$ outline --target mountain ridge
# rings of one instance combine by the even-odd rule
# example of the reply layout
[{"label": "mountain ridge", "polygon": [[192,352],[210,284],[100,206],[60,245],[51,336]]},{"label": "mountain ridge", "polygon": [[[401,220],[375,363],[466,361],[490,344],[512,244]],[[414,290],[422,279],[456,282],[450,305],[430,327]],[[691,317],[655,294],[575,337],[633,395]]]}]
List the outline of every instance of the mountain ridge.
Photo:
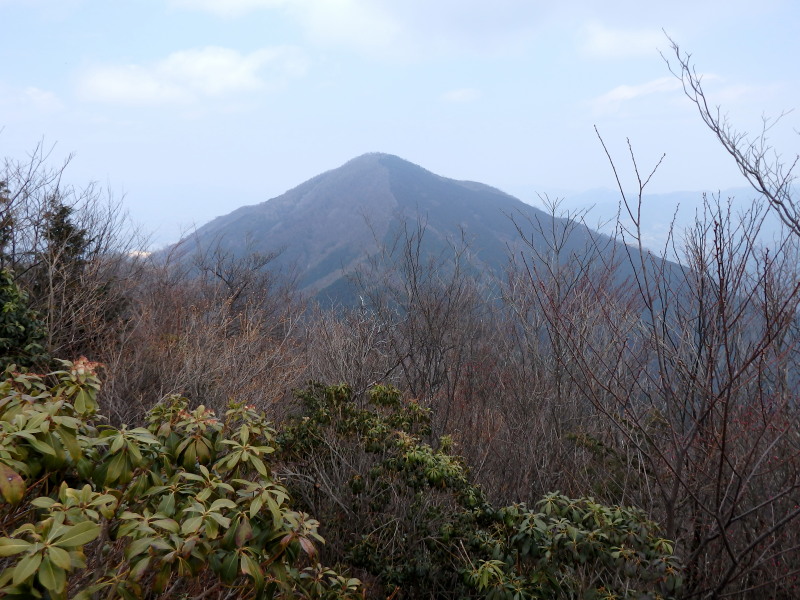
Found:
[{"label": "mountain ridge", "polygon": [[[199,227],[190,241],[196,251],[216,245],[230,254],[281,252],[274,265],[297,270],[301,291],[330,303],[352,303],[355,296],[345,279],[393,240],[409,222],[424,229],[426,239],[424,252],[429,255],[439,254],[464,236],[470,245],[471,265],[475,273],[501,274],[508,264],[510,248],[523,245],[516,222],[538,221],[548,226],[563,226],[564,222],[494,187],[476,181],[462,181],[444,177],[390,153],[371,152],[351,159],[339,167],[321,173],[276,197],[257,204],[240,207]],[[577,252],[596,234],[580,225],[567,250]]]}]

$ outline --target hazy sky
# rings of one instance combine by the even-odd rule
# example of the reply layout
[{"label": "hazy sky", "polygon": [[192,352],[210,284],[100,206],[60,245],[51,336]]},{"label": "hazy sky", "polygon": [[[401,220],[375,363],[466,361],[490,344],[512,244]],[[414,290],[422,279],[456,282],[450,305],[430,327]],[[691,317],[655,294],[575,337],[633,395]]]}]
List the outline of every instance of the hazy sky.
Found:
[{"label": "hazy sky", "polygon": [[[245,204],[261,202],[367,151],[395,153],[444,176],[481,181],[531,201],[536,190],[583,190],[614,185],[613,176],[592,126],[597,125],[629,182],[625,143],[628,137],[643,168],[667,154],[650,192],[725,188],[743,185],[737,170],[703,126],[658,52],[670,50],[663,29],[688,52],[705,78],[707,94],[742,130],[758,130],[762,115],[773,116],[800,105],[800,3],[795,0],[588,1],[475,0],[1,0],[0,147],[4,156],[20,158],[40,141],[54,145],[53,162],[75,153],[68,177],[78,185],[94,180],[123,195],[132,217],[154,232],[156,242],[175,241],[180,231]],[[772,132],[772,141],[785,156],[793,157],[800,145],[800,114],[791,112]]]}]

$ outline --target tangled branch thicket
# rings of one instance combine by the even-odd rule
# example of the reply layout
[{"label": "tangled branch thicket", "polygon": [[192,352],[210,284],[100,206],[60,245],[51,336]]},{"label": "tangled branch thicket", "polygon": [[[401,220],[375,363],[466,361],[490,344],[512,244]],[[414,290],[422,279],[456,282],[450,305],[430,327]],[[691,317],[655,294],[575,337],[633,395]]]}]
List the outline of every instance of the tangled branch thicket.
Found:
[{"label": "tangled branch thicket", "polygon": [[[119,209],[94,187],[78,190],[61,185],[61,169],[50,170],[40,149],[26,162],[7,161],[0,185],[0,261],[6,305],[4,359],[45,373],[55,357],[73,360],[84,354],[105,365],[98,402],[113,424],[141,424],[158,399],[176,394],[223,414],[231,402],[265,412],[285,433],[276,470],[294,501],[320,518],[319,534],[332,542],[319,550],[323,562],[352,570],[370,597],[532,597],[555,589],[578,596],[606,585],[685,598],[796,598],[800,592],[800,421],[798,401],[800,241],[791,165],[772,162],[765,136],[752,141],[736,132],[709,104],[687,56],[674,46],[675,71],[705,122],[762,196],[743,212],[721,198],[707,197],[692,229],[671,239],[670,254],[655,255],[644,247],[639,207],[651,173],[641,172],[632,152],[633,196],[620,166],[608,155],[620,188],[623,216],[615,240],[591,235],[580,215],[561,213],[553,202],[549,221],[518,221],[522,251],[515,251],[502,280],[475,280],[464,267],[468,243],[454,240],[450,254],[425,255],[425,226],[410,223],[396,243],[359,276],[364,300],[360,307],[325,310],[301,300],[288,274],[272,270],[274,256],[231,257],[216,248],[196,257],[143,256]],[[626,563],[630,544],[620,539],[579,568],[561,555],[555,573],[532,560],[531,540],[560,535],[575,545],[595,543],[572,521],[605,514],[606,506],[631,506],[618,516],[631,528],[644,514],[664,532],[660,542],[642,519],[639,542],[668,569],[652,580]],[[766,243],[758,234],[768,211],[777,211],[786,226],[781,237]],[[550,497],[564,530],[517,503],[533,504]],[[311,387],[297,402],[291,392],[310,381],[350,385],[336,388]],[[375,389],[391,391],[392,408],[375,402]],[[5,421],[1,442],[9,441],[14,415]],[[25,385],[18,374],[9,390]],[[590,240],[577,252],[572,241]],[[12,460],[0,449],[0,464]]]}]

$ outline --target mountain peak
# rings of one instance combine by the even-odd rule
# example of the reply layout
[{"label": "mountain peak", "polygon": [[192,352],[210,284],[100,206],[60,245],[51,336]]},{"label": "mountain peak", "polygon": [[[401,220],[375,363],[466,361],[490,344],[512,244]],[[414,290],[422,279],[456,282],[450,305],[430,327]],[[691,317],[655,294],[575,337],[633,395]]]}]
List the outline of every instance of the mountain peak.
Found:
[{"label": "mountain peak", "polygon": [[255,251],[266,253],[283,250],[278,262],[299,272],[302,289],[309,293],[325,292],[329,298],[346,302],[348,293],[346,277],[386,244],[390,244],[405,222],[420,222],[426,225],[426,243],[431,254],[443,252],[465,233],[474,243],[472,254],[476,271],[502,269],[505,264],[508,245],[519,239],[516,228],[507,215],[540,213],[536,209],[494,188],[479,183],[458,181],[440,176],[395,155],[378,152],[372,152],[355,157],[339,167],[318,175],[277,197],[257,205],[242,207],[198,229],[195,236],[196,244],[204,249],[213,243],[238,256]]},{"label": "mountain peak", "polygon": [[372,152],[368,152],[353,158],[348,161],[344,164],[359,163],[373,163],[382,159],[387,159],[405,162],[411,164],[410,161],[401,158],[395,155],[382,152],[374,151]]},{"label": "mountain peak", "polygon": [[362,162],[373,162],[378,159],[383,158],[389,157],[394,158],[399,158],[394,155],[377,151],[373,151],[362,154],[349,160],[346,164]]},{"label": "mountain peak", "polygon": [[411,168],[430,173],[422,167],[408,160],[395,155],[381,152],[369,152],[351,159],[339,168],[328,171],[328,173],[336,171],[340,169],[348,170],[354,168],[362,169],[377,168]]}]

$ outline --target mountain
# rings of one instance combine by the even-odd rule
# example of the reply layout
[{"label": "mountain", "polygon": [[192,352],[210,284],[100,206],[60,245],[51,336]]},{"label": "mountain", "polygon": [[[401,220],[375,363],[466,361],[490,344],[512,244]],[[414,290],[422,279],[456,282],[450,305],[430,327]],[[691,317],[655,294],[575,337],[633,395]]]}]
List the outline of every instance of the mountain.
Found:
[{"label": "mountain", "polygon": [[[256,205],[242,207],[199,228],[186,244],[190,248],[206,249],[215,246],[235,255],[282,251],[275,264],[296,269],[302,290],[326,303],[351,303],[356,296],[346,277],[395,238],[406,222],[414,231],[420,222],[425,225],[424,253],[433,255],[464,236],[470,247],[470,264],[476,273],[485,272],[501,273],[508,263],[509,250],[522,246],[517,222],[530,237],[531,222],[539,222],[547,232],[562,229],[566,223],[495,188],[476,182],[455,180],[440,176],[393,155],[370,153],[351,160],[342,166],[319,175],[277,197]],[[581,252],[596,233],[579,226],[570,235],[565,252]],[[533,234],[531,241],[544,248],[544,239]]]}]

